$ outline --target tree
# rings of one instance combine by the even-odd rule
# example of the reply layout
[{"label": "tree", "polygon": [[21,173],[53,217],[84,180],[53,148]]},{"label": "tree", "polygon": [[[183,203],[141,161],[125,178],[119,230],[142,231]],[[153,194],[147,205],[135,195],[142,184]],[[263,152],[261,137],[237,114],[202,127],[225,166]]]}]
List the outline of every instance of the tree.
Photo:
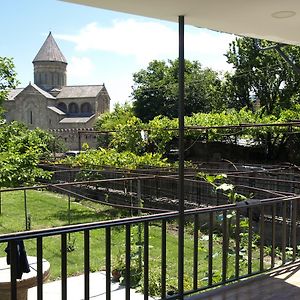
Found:
[{"label": "tree", "polygon": [[16,73],[14,69],[13,59],[5,57],[0,57],[0,106],[2,103],[7,97],[9,90],[14,88],[17,86],[18,82],[16,78]]},{"label": "tree", "polygon": [[112,112],[107,112],[100,115],[96,122],[95,127],[98,130],[108,131],[111,130],[115,130],[116,126],[118,125],[122,125],[126,124],[127,120],[128,120],[134,116],[132,105],[126,102],[123,105],[116,103],[114,109]]},{"label": "tree", "polygon": [[14,122],[10,124],[4,124],[0,126],[0,187],[8,187],[19,186],[25,184],[30,184],[34,183],[36,179],[46,178],[50,178],[50,173],[45,171],[38,167],[41,158],[45,158],[46,155],[50,153],[48,145],[49,146],[54,137],[40,129],[30,130],[20,123]]},{"label": "tree", "polygon": [[[294,103],[299,101],[300,76],[294,72],[291,66],[280,56],[276,50],[272,49],[265,51],[261,51],[257,46],[254,39],[245,37],[238,38],[230,44],[230,48],[226,55],[228,62],[232,64],[235,72],[231,75],[227,74],[227,91],[230,99],[230,106],[239,109],[245,106],[253,110],[253,99],[259,100],[261,106],[268,115],[274,113],[278,110],[291,107]],[[282,50],[294,63],[299,64],[300,60],[300,47],[286,45]],[[262,40],[260,44],[264,47],[270,46],[271,42]]]},{"label": "tree", "polygon": [[[134,84],[132,96],[134,101],[134,114],[144,122],[151,120],[156,116],[161,115],[166,116],[170,118],[174,118],[178,116],[178,110],[177,106],[178,100],[178,71],[179,65],[177,60],[161,61],[155,60],[149,63],[147,69],[143,69],[133,75]],[[200,63],[196,61],[192,62],[187,60],[185,62],[185,114],[190,115],[196,112],[206,112],[219,107],[221,96],[221,81],[215,71],[207,68],[203,69]]]},{"label": "tree", "polygon": [[104,132],[99,134],[97,138],[99,148],[100,147],[108,147],[112,141],[113,137],[113,131],[117,130],[121,126],[125,125],[134,115],[132,105],[126,102],[122,105],[117,103],[114,108],[113,112],[107,112],[100,115],[95,124],[95,129]]}]

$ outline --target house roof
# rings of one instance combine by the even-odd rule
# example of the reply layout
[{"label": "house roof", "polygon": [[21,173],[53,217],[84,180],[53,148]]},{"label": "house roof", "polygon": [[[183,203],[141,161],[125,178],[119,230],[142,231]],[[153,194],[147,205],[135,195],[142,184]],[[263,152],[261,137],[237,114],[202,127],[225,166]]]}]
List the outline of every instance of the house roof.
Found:
[{"label": "house roof", "polygon": [[65,115],[65,113],[58,108],[54,106],[47,106],[47,108],[60,115]]},{"label": "house roof", "polygon": [[66,59],[60,50],[51,33],[51,31],[48,36],[37,54],[33,61],[33,63],[41,61],[53,61],[58,62],[67,63]]},{"label": "house roof", "polygon": [[77,86],[66,86],[62,87],[61,92],[57,95],[56,99],[69,98],[83,98],[96,97],[103,88],[103,85],[79,85]]},{"label": "house roof", "polygon": [[271,40],[278,42],[292,44],[300,45],[300,36],[299,32],[300,22],[300,0],[265,0],[261,1],[255,0],[228,0],[224,1],[220,0],[162,0],[116,0],[112,1],[102,0],[63,0],[63,1],[81,4],[122,12],[176,22],[179,15],[184,15],[186,24],[239,35]]},{"label": "house roof", "polygon": [[12,101],[10,100],[15,100],[16,97],[24,91],[30,87],[34,88],[36,90],[45,97],[49,99],[54,99],[56,98],[42,89],[35,84],[29,83],[29,85],[27,87],[23,88],[17,88],[9,92],[7,100]]},{"label": "house roof", "polygon": [[92,119],[96,115],[93,115],[89,117],[70,117],[64,118],[58,123],[63,124],[70,124],[74,123],[78,124],[82,123],[86,123]]},{"label": "house roof", "polygon": [[25,89],[23,88],[15,88],[17,89],[10,90],[8,94],[7,100],[14,100],[17,95]]},{"label": "house roof", "polygon": [[[45,91],[39,87],[35,84],[31,84],[30,82],[29,86],[31,86],[39,92],[44,96],[47,98],[51,99],[55,99],[55,97],[54,97],[49,93]],[[25,90],[27,88],[26,86]]]}]

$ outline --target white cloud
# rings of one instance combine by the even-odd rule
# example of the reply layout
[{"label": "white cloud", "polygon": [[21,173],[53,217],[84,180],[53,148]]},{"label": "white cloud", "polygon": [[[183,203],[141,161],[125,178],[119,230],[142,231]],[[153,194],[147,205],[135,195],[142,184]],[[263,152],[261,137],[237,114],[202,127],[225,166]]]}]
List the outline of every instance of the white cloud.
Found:
[{"label": "white cloud", "polygon": [[[94,22],[87,25],[81,29],[78,35],[55,35],[60,39],[75,42],[77,51],[98,50],[125,56],[133,56],[139,64],[146,65],[153,59],[175,59],[178,55],[178,33],[176,29],[167,26],[161,23],[152,21],[138,21],[131,18],[126,20],[116,20],[109,26],[104,27]],[[204,61],[216,63],[216,56],[220,57],[220,62],[223,68],[226,61],[222,56],[228,48],[228,44],[235,37],[227,34],[220,34],[202,29],[186,30],[185,39],[186,57],[189,59],[197,59],[205,65],[208,64]]]},{"label": "white cloud", "polygon": [[79,57],[73,56],[70,61],[68,65],[68,77],[73,79],[72,80],[72,81],[76,81],[80,79],[80,80],[85,82],[81,82],[82,84],[87,83],[86,80],[90,79],[93,71],[94,67],[91,61],[88,57]]},{"label": "white cloud", "polygon": [[[72,84],[97,84],[105,82],[112,100],[112,106],[117,102],[123,102],[129,98],[131,92],[132,80],[132,73],[147,67],[148,63],[154,59],[174,59],[178,57],[178,31],[176,26],[170,26],[158,21],[144,21],[133,19],[116,20],[108,25],[104,26],[94,22],[83,27],[78,34],[70,35],[56,34],[55,38],[62,40],[71,42],[75,44],[75,52],[69,61],[68,70],[68,81]],[[227,51],[229,43],[234,39],[234,35],[222,34],[203,29],[190,27],[187,26],[185,33],[185,55],[188,60],[199,60],[204,67],[210,67],[216,70],[222,71],[231,69],[230,65],[226,64],[226,59],[223,54]],[[99,62],[99,51],[104,52],[105,61]],[[124,63],[115,63],[120,57],[124,57]]]}]

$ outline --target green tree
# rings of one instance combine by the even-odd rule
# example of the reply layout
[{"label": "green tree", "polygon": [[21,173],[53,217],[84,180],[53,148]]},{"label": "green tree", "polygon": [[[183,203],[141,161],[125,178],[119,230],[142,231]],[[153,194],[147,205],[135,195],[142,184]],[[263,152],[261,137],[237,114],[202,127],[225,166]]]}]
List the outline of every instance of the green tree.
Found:
[{"label": "green tree", "polygon": [[[174,118],[178,116],[178,110],[177,106],[178,98],[178,60],[169,60],[168,62],[155,60],[149,63],[147,69],[143,69],[133,75],[134,84],[132,96],[134,100],[134,114],[144,122],[151,120],[156,116],[161,115],[166,116],[170,118]],[[193,62],[186,60],[185,65],[185,114],[190,115],[196,112],[208,112],[213,109],[220,108],[221,90],[221,81],[215,71],[207,68],[203,69],[198,61]]]},{"label": "green tree", "polygon": [[133,109],[131,104],[126,102],[122,105],[118,103],[115,106],[112,112],[107,112],[100,115],[96,122],[95,127],[98,130],[108,131],[111,130],[115,130],[116,126],[119,125],[125,125],[128,120],[134,116],[134,114]]},{"label": "green tree", "polygon": [[34,183],[37,179],[46,178],[50,178],[50,173],[45,171],[38,167],[40,160],[50,154],[49,146],[54,137],[40,129],[30,130],[20,123],[14,122],[10,124],[1,124],[0,129],[0,187],[8,187],[17,186]]},{"label": "green tree", "polygon": [[113,135],[114,135],[113,131],[117,130],[117,127],[124,126],[127,122],[129,120],[134,116],[132,105],[126,102],[122,105],[117,103],[114,108],[113,112],[108,112],[101,114],[97,120],[95,125],[95,129],[99,131],[104,131],[98,135],[97,139],[99,147],[108,147],[112,141]]},{"label": "green tree", "polygon": [[3,57],[0,56],[0,106],[2,103],[7,97],[9,90],[15,88],[18,83],[18,82],[16,78],[16,73],[14,69],[14,64],[12,59],[11,58]]},{"label": "green tree", "polygon": [[[227,74],[227,96],[231,97],[230,106],[239,109],[245,106],[253,110],[253,103],[252,99],[258,99],[261,107],[264,108],[265,113],[270,114],[274,113],[279,110],[291,107],[299,99],[300,76],[294,72],[291,66],[279,55],[277,51],[273,49],[265,51],[259,50],[253,38],[238,38],[230,44],[229,49],[226,55],[228,62],[234,66],[234,74],[231,75]],[[295,64],[299,64],[300,60],[300,47],[286,45],[282,50]],[[262,39],[261,46],[268,47],[272,43]]]}]

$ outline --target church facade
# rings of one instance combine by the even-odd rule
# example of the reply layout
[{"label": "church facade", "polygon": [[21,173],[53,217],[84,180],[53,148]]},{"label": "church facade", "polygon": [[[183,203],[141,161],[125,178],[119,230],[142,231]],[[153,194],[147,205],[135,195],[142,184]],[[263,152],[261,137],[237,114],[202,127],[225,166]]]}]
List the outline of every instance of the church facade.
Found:
[{"label": "church facade", "polygon": [[77,148],[74,137],[68,140],[69,135],[75,135],[77,130],[91,129],[97,117],[101,114],[110,110],[110,98],[104,84],[102,85],[81,85],[67,86],[67,62],[50,32],[47,38],[39,51],[33,60],[34,72],[34,84],[30,83],[26,88],[18,88],[10,92],[7,99],[4,103],[5,114],[7,122],[15,120],[24,123],[31,129],[38,127],[45,130],[49,130],[54,133],[60,132],[60,136],[71,150]]}]

